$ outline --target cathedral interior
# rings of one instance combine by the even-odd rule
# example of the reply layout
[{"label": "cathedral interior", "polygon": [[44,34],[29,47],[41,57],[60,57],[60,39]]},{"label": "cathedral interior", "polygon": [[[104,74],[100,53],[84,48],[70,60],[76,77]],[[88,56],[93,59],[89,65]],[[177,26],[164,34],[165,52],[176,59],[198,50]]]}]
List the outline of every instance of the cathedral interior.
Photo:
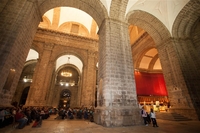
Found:
[{"label": "cathedral interior", "polygon": [[146,0],[39,0],[3,0],[0,5],[0,43],[1,41],[0,50],[0,107],[9,107],[14,105],[33,106],[45,106],[59,108],[74,108],[83,106],[90,107],[95,107],[96,123],[105,126],[135,125],[140,118],[138,112],[140,105],[145,106],[147,110],[153,109],[160,112],[170,110],[170,112],[176,112],[189,118],[196,120],[200,120],[200,23],[200,0],[156,0],[154,1]]}]

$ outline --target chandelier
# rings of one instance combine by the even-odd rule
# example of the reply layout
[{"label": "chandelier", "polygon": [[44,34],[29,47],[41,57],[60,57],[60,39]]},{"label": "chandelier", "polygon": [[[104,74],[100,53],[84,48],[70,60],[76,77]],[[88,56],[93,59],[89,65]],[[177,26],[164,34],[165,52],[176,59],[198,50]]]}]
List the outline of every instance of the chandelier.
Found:
[{"label": "chandelier", "polygon": [[[63,70],[61,73],[61,76],[68,77],[72,77],[72,73],[71,72],[67,70]],[[67,64],[71,63],[70,62],[70,57],[68,57],[68,61]]]},{"label": "chandelier", "polygon": [[72,77],[72,73],[68,71],[62,71],[61,74],[61,76],[68,77]]}]

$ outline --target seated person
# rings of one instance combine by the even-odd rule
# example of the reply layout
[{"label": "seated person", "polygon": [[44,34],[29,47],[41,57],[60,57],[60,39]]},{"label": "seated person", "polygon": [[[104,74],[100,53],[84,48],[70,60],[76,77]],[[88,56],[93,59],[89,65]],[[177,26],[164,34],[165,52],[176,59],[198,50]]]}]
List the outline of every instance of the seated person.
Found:
[{"label": "seated person", "polygon": [[60,115],[62,119],[64,119],[66,115],[65,114],[66,112],[62,107],[59,112],[59,117]]},{"label": "seated person", "polygon": [[73,119],[74,117],[73,118],[73,113],[71,109],[72,108],[69,108],[68,113],[68,115],[69,119]]},{"label": "seated person", "polygon": [[77,117],[78,119],[82,119],[82,110],[81,109],[77,111]]},{"label": "seated person", "polygon": [[18,123],[19,121],[19,124],[17,128],[20,129],[21,129],[26,125],[28,120],[22,112],[21,109],[17,109],[16,116],[15,114],[15,119]]},{"label": "seated person", "polygon": [[46,119],[45,113],[43,109],[41,110],[40,111],[40,116],[42,116],[42,119]]},{"label": "seated person", "polygon": [[38,111],[37,113],[36,111],[36,117],[34,118],[36,118],[34,123],[33,123],[32,127],[40,127],[42,124],[42,117],[40,113],[42,113]]},{"label": "seated person", "polygon": [[88,119],[88,112],[87,108],[85,108],[84,113],[84,119]]},{"label": "seated person", "polygon": [[5,109],[4,108],[0,108],[0,128],[2,128],[6,126],[5,123],[4,118],[5,120]]}]

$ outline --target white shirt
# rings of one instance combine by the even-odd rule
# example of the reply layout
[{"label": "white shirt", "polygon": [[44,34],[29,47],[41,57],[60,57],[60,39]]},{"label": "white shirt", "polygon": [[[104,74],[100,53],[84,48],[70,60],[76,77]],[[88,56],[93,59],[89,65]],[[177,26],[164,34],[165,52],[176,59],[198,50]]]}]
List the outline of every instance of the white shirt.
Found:
[{"label": "white shirt", "polygon": [[155,112],[150,112],[150,117],[152,118],[156,118]]}]

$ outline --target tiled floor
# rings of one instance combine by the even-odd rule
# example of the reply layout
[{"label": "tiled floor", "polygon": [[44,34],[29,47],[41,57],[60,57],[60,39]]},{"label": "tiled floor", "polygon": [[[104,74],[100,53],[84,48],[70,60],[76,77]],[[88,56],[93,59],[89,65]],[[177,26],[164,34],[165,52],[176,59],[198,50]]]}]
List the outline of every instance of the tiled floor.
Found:
[{"label": "tiled floor", "polygon": [[54,120],[55,116],[52,116],[46,120],[43,120],[42,126],[38,128],[32,128],[31,125],[27,126],[22,129],[15,129],[10,126],[8,126],[2,129],[0,129],[0,133],[200,133],[200,121],[185,121],[180,122],[163,120],[157,119],[157,120],[159,127],[155,128],[151,125],[147,126],[141,125],[136,126],[118,127],[109,128],[98,125],[92,122],[90,122],[83,120],[67,120],[69,119],[61,120]]}]

